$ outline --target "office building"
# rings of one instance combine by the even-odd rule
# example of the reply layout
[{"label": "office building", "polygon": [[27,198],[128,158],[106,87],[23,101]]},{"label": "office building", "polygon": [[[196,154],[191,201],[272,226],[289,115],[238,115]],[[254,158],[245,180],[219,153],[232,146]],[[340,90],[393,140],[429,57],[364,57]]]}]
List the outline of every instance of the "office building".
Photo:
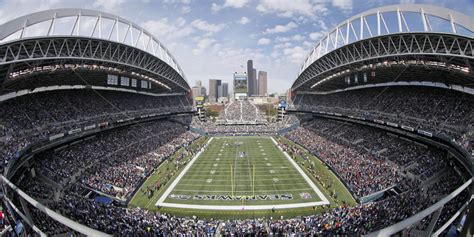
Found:
[{"label": "office building", "polygon": [[267,72],[263,71],[259,71],[258,74],[258,95],[263,96],[267,96]]},{"label": "office building", "polygon": [[223,97],[223,87],[224,86],[220,85],[218,87],[217,99]]},{"label": "office building", "polygon": [[228,83],[222,83],[222,97],[229,97],[229,87]]},{"label": "office building", "polygon": [[201,93],[201,87],[194,86],[191,88],[192,92],[193,98],[197,97],[202,96]]},{"label": "office building", "polygon": [[218,98],[218,89],[221,84],[221,80],[217,79],[209,79],[209,92],[208,90],[209,96],[209,102],[216,102]]},{"label": "office building", "polygon": [[256,92],[256,75],[255,71],[256,71],[253,67],[253,62],[252,60],[248,60],[247,63],[247,67],[248,89],[248,96],[251,96],[255,94]]},{"label": "office building", "polygon": [[257,71],[254,67],[252,73],[253,77],[252,84],[253,82],[252,89],[253,87],[253,91],[251,95],[254,96],[258,95],[258,86],[257,75]]},{"label": "office building", "polygon": [[195,84],[196,85],[191,88],[194,99],[196,97],[201,97],[199,96],[205,97],[206,95],[206,88],[202,86],[202,82],[201,80],[197,80],[195,83]]},{"label": "office building", "polygon": [[223,83],[219,86],[218,87],[218,99],[222,97],[228,97],[228,83]]}]

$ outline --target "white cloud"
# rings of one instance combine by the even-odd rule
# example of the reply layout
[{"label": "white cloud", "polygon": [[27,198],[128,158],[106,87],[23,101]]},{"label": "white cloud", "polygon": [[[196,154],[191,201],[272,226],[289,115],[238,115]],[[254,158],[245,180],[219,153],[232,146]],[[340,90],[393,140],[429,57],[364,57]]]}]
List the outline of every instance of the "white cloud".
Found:
[{"label": "white cloud", "polygon": [[211,8],[211,9],[213,12],[217,12],[221,10],[222,8],[223,7],[215,3],[212,3]]},{"label": "white cloud", "polygon": [[182,14],[186,14],[190,12],[191,11],[191,7],[187,6],[183,6],[182,8],[181,6],[181,12]]},{"label": "white cloud", "polygon": [[303,44],[303,45],[307,47],[311,47],[315,45],[314,44],[308,41],[304,41]]},{"label": "white cloud", "polygon": [[182,27],[185,26],[186,22],[186,20],[184,18],[180,17],[176,20],[176,24],[178,27]]},{"label": "white cloud", "polygon": [[310,39],[315,40],[315,41],[319,39],[323,36],[323,33],[319,32],[314,32],[309,34],[310,38]]},{"label": "white cloud", "polygon": [[211,38],[201,38],[203,39],[199,39],[196,46],[198,47],[192,50],[194,51],[192,51],[194,55],[198,55],[202,54],[202,53],[216,42],[216,40]]},{"label": "white cloud", "polygon": [[34,0],[30,1],[24,0],[21,1],[17,0],[3,0],[0,5],[1,6],[0,11],[0,25],[15,18],[31,13],[44,10],[48,10],[54,8],[58,8],[59,6],[64,7],[64,6],[60,4],[65,4],[61,1],[57,0]]},{"label": "white cloud", "polygon": [[288,56],[293,63],[299,64],[303,62],[304,58],[308,52],[306,50],[299,46],[294,46],[296,47],[288,48],[284,49],[283,52],[284,55]]},{"label": "white cloud", "polygon": [[337,7],[346,12],[351,12],[353,7],[353,5],[352,0],[332,0],[332,2],[333,6]]},{"label": "white cloud", "polygon": [[298,34],[296,35],[294,35],[291,39],[295,41],[303,41],[305,38],[306,37]]},{"label": "white cloud", "polygon": [[286,32],[292,29],[297,27],[298,26],[297,24],[293,22],[290,22],[286,25],[276,25],[275,27],[271,28],[267,28],[264,33],[266,34],[281,33]]},{"label": "white cloud", "polygon": [[250,23],[250,19],[244,16],[245,17],[243,17],[238,21],[237,22],[243,25],[245,25],[249,23]]},{"label": "white cloud", "polygon": [[276,41],[277,40],[279,42],[297,41],[302,41],[306,39],[306,37],[299,34],[297,34],[291,37],[277,37]]},{"label": "white cloud", "polygon": [[142,26],[149,31],[160,40],[163,39],[173,40],[191,35],[194,31],[193,27],[186,26],[186,19],[179,17],[174,23],[165,18],[158,20],[152,20],[144,22]]},{"label": "white cloud", "polygon": [[291,47],[293,44],[289,42],[285,42],[285,43],[276,44],[274,45],[274,49],[278,49],[287,48]]},{"label": "white cloud", "polygon": [[191,21],[191,26],[195,27],[195,28],[200,30],[212,33],[215,33],[221,31],[226,26],[223,24],[213,24],[201,19],[197,19],[192,22]]},{"label": "white cloud", "polygon": [[225,0],[225,3],[221,5],[214,3],[211,6],[211,8],[213,12],[217,12],[225,8],[241,8],[245,6],[246,6],[249,1],[250,0]]},{"label": "white cloud", "polygon": [[327,11],[327,8],[322,4],[313,4],[308,0],[260,0],[260,2],[257,6],[257,10],[264,13],[275,13],[280,16],[289,17],[294,17],[300,15],[314,17],[318,15],[315,13],[322,13]]},{"label": "white cloud", "polygon": [[[171,4],[190,4],[191,2],[191,0],[163,0],[164,3]],[[146,0],[148,1],[150,0]]]},{"label": "white cloud", "polygon": [[257,43],[259,45],[268,45],[271,41],[270,39],[266,38],[260,38]]},{"label": "white cloud", "polygon": [[326,25],[325,21],[321,20],[319,20],[318,23],[319,23],[319,27],[324,31],[327,31],[328,29],[327,25]]},{"label": "white cloud", "polygon": [[126,1],[124,0],[95,0],[93,4],[93,7],[96,8],[101,8],[108,12],[117,11],[121,5]]}]

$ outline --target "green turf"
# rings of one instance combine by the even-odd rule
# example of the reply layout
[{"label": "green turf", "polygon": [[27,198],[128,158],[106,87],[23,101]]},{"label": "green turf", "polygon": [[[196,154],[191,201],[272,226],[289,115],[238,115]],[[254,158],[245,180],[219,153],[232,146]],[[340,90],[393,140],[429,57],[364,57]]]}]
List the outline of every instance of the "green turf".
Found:
[{"label": "green turf", "polygon": [[[211,205],[265,205],[298,203],[322,201],[301,175],[272,141],[269,137],[226,137],[224,138],[215,138],[208,147],[197,159],[191,168],[179,182],[164,202],[172,203]],[[197,195],[239,197],[253,197],[250,200],[196,200]],[[251,200],[255,197],[269,197],[271,194],[273,198],[283,195],[293,196],[288,200],[271,200],[258,198]],[[172,198],[173,195],[184,195],[190,199],[184,200]],[[244,157],[240,156],[240,152],[245,152]],[[310,194],[303,198],[302,194]]]},{"label": "green turf", "polygon": [[[177,166],[176,161],[176,157],[179,157],[184,150],[183,148],[179,150],[167,160],[162,163],[148,178],[140,188],[146,190],[146,187],[154,187],[157,183],[159,179],[163,187],[167,187],[172,181],[178,173],[179,169],[183,167],[190,158],[191,158],[192,154],[189,154],[183,158]],[[155,204],[165,189],[161,187],[161,189],[154,193],[153,198],[148,198],[147,194],[140,191],[136,192],[136,193],[129,203],[129,207],[140,207],[151,210],[156,209]],[[194,149],[200,147],[208,141],[209,137],[200,137],[191,144],[189,148]]]},{"label": "green turf", "polygon": [[[142,187],[153,186],[159,180],[165,180],[169,173],[173,173],[168,182],[163,182],[163,187],[152,195],[151,199],[141,192],[137,192],[129,204],[129,207],[139,207],[154,211],[169,213],[179,216],[196,216],[204,218],[226,219],[245,218],[268,217],[279,218],[283,217],[286,218],[304,215],[308,215],[322,212],[328,209],[328,207],[312,207],[289,209],[276,210],[276,213],[270,210],[248,211],[250,210],[240,211],[224,211],[202,210],[163,207],[158,208],[154,205],[160,197],[178,174],[177,168],[182,169],[190,157],[190,155],[184,158],[178,168],[175,164],[175,157],[178,155],[174,155],[168,162],[164,162],[147,180]],[[355,205],[355,201],[347,189],[324,163],[301,147],[282,137],[276,137],[278,141],[297,148],[308,158],[305,161],[301,156],[291,154],[298,163],[328,199],[331,203],[330,208],[342,205],[343,202],[351,206]],[[202,137],[191,144],[191,147],[198,147],[203,145],[210,138]],[[312,162],[314,169],[309,169]],[[179,150],[177,154],[183,151]]]}]

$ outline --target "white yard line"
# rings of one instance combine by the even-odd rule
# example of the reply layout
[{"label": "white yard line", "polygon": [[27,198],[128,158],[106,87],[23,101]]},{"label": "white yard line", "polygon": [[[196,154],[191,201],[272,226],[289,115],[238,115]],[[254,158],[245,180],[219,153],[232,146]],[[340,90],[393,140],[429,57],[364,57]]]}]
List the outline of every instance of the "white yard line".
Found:
[{"label": "white yard line", "polygon": [[246,156],[247,162],[249,175],[250,189],[251,189],[250,192],[252,192],[252,185],[253,187],[252,180],[252,172],[251,168],[250,159],[251,159],[249,153],[250,155],[249,149],[248,151],[247,141],[243,142],[245,143],[245,148],[246,148],[245,150],[247,157]]},{"label": "white yard line", "polygon": [[327,205],[331,204],[330,203],[329,201],[324,195],[317,187],[314,183],[306,174],[301,168],[278,144],[272,136],[271,139],[276,146],[280,149],[280,151],[284,153],[284,154],[290,162],[301,175],[306,181],[309,185],[316,193],[323,202]]},{"label": "white yard line", "polygon": [[158,206],[158,205],[162,205],[164,202],[164,201],[186,173],[191,167],[201,154],[204,151],[214,138],[212,137],[206,144],[202,149],[202,150],[198,152],[195,156],[186,166],[183,170],[163,194],[160,198],[155,205]]},{"label": "white yard line", "polygon": [[231,172],[231,195],[233,195],[233,193],[237,192],[236,187],[236,185],[234,185],[235,181],[236,174],[235,172],[237,169],[238,155],[239,151],[234,141],[235,154],[234,157],[234,164],[235,165],[231,166],[232,171]]},{"label": "white yard line", "polygon": [[[187,185],[182,182],[190,181],[194,183],[191,185],[196,185],[196,179],[188,179],[184,178],[181,180],[182,184],[183,185]],[[289,179],[279,178],[279,181],[301,181],[299,175],[297,179]],[[217,182],[226,181],[229,181],[225,179],[213,179]],[[217,176],[213,175],[212,177],[214,178],[219,177],[228,177],[228,175],[223,175]],[[209,177],[206,175],[193,175],[193,177]],[[259,179],[257,180],[264,181],[271,181],[274,179],[272,178],[270,179]],[[246,179],[238,179],[234,181],[246,181]],[[269,175],[269,177],[274,177],[274,175]],[[258,175],[257,178],[262,176]],[[279,174],[278,177],[281,177]],[[227,184],[226,186],[228,186]]]},{"label": "white yard line", "polygon": [[321,201],[317,202],[303,203],[288,204],[266,205],[243,205],[245,206],[239,205],[202,205],[186,204],[168,203],[164,203],[161,205],[165,207],[180,208],[190,209],[213,210],[260,210],[281,209],[297,208],[304,207],[309,207],[313,206],[326,205],[325,201]]},{"label": "white yard line", "polygon": [[[293,176],[300,177],[298,176],[293,172],[281,172],[279,169],[278,174],[260,174],[255,177],[268,177],[277,175],[280,176]],[[208,171],[204,172],[199,172],[195,171],[197,172],[193,172],[193,177],[208,177],[209,172]],[[213,177],[229,177],[229,175],[224,174],[220,175],[219,173],[225,172],[229,172],[231,171],[216,170],[215,175],[214,173]],[[271,169],[278,170],[274,168],[273,168]],[[245,170],[244,168],[243,170]],[[241,180],[240,178],[239,180]],[[235,169],[234,170],[235,172]],[[195,174],[197,175],[194,175]]]},{"label": "white yard line", "polygon": [[[227,187],[230,185],[218,184],[206,184],[207,187]],[[292,182],[290,183],[280,183],[277,185],[282,186],[293,186],[296,184],[301,184],[303,183]],[[181,183],[180,186],[187,187],[192,186],[190,187],[194,187],[196,186],[195,182],[194,184],[185,184]],[[255,185],[255,187],[268,187],[268,184],[261,184],[259,185]],[[234,186],[242,187],[246,187],[249,185],[245,184],[239,184],[241,185],[236,185]],[[240,191],[243,192],[250,192],[253,190],[246,190],[244,191]],[[285,191],[289,191],[287,190],[280,190],[280,192]],[[218,190],[216,191],[225,192],[222,190]],[[274,179],[271,179],[267,181],[271,181]],[[307,188],[310,190],[311,190],[311,188]],[[246,181],[248,180],[244,180],[242,181]],[[220,180],[215,180],[218,181]],[[175,191],[177,190],[176,188]],[[264,190],[267,191],[269,190]],[[282,181],[281,179],[280,181]],[[306,183],[305,181],[304,183]]]},{"label": "white yard line", "polygon": [[[196,159],[200,156],[201,152],[198,153],[191,162],[187,165],[176,179],[172,183],[161,197],[156,204],[157,205],[165,207],[180,208],[190,209],[213,210],[261,210],[280,209],[284,209],[306,207],[317,206],[322,205],[326,205],[330,204],[328,200],[316,186],[312,181],[293,159],[285,152],[283,150],[273,138],[270,138],[273,142],[280,150],[305,180],[311,188],[303,189],[286,190],[282,190],[282,192],[291,191],[302,191],[313,190],[319,197],[322,201],[314,202],[300,203],[288,204],[266,205],[204,205],[188,204],[166,203],[164,201],[171,192],[187,171],[192,165]],[[176,190],[174,191],[195,192],[205,192],[200,190]],[[208,142],[205,147],[207,147],[210,143],[213,138],[211,138]],[[205,191],[208,192],[215,192],[213,191]],[[214,191],[217,192],[223,192],[221,191]],[[264,192],[262,191],[255,191],[258,192]]]},{"label": "white yard line", "polygon": [[[221,190],[204,190],[186,189],[174,189],[174,191],[179,192],[194,192],[203,193],[223,193],[223,191]],[[291,189],[279,190],[280,194],[281,193],[296,191],[304,191],[313,190],[310,188],[301,188],[299,189]],[[259,192],[267,194],[268,192],[268,190],[259,190],[261,191],[256,191],[254,192]],[[249,191],[245,190],[246,191],[237,191],[243,193],[244,193],[247,195],[249,195]],[[238,196],[237,194],[236,196]]]}]

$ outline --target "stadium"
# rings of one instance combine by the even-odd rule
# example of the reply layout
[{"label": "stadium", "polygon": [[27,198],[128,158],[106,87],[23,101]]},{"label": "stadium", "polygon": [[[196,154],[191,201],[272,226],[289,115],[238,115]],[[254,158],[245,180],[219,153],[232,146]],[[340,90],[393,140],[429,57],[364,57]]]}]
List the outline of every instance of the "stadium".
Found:
[{"label": "stadium", "polygon": [[402,4],[375,8],[359,13],[337,25],[318,40],[307,56],[293,81],[284,105],[278,107],[277,119],[269,121],[262,109],[248,99],[237,99],[225,104],[215,120],[203,119],[196,106],[185,72],[170,51],[149,31],[127,19],[101,11],[70,8],[40,11],[19,17],[0,25],[0,133],[2,180],[1,235],[12,236],[336,236],[447,236],[454,231],[461,236],[473,236],[473,222],[474,90],[474,18],[450,9],[424,4]]}]

